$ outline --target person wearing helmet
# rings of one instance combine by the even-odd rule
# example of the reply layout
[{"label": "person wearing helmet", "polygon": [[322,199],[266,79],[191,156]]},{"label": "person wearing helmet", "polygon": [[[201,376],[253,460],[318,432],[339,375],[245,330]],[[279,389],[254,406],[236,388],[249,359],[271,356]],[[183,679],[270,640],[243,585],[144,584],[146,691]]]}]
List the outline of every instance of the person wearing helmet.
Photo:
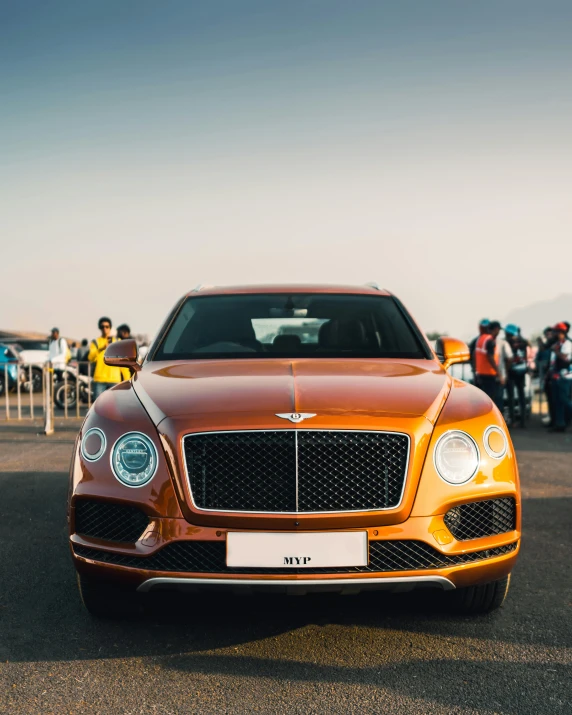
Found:
[{"label": "person wearing helmet", "polygon": [[572,398],[571,394],[572,386],[572,343],[568,337],[569,323],[561,322],[554,326],[553,330],[558,340],[552,345],[552,352],[549,371],[554,423],[552,430],[556,432],[563,432],[572,419]]},{"label": "person wearing helmet", "polygon": [[519,424],[523,429],[526,425],[526,419],[527,413],[525,391],[526,376],[528,372],[529,346],[528,342],[521,336],[519,327],[513,324],[507,324],[505,328],[505,333],[506,339],[510,346],[512,351],[512,358],[508,370],[506,387],[508,396],[509,416],[511,426],[515,426],[515,389],[517,393],[519,409]]},{"label": "person wearing helmet", "polygon": [[538,371],[539,381],[543,392],[546,397],[549,415],[549,421],[543,425],[551,428],[554,424],[552,399],[550,381],[550,373],[549,369],[552,352],[552,346],[558,340],[551,325],[544,329],[542,336],[537,339],[537,352],[535,357],[535,361]]}]

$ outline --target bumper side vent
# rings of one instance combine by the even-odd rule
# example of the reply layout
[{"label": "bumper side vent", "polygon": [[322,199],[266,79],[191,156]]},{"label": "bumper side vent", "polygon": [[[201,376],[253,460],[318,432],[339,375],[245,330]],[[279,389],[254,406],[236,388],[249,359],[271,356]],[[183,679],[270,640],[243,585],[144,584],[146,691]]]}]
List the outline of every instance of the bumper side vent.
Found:
[{"label": "bumper side vent", "polygon": [[449,509],[444,518],[445,524],[453,536],[458,540],[467,540],[505,533],[514,530],[516,526],[516,501],[512,498],[499,498],[465,504]]},{"label": "bumper side vent", "polygon": [[75,532],[80,535],[116,542],[135,543],[149,524],[149,518],[137,507],[106,502],[90,499],[76,499],[75,504]]}]

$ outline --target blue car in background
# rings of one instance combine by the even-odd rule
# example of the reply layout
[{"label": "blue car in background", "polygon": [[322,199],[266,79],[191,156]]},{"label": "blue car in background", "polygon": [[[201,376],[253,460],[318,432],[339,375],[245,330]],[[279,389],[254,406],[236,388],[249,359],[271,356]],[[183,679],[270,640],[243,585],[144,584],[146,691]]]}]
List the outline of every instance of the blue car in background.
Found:
[{"label": "blue car in background", "polygon": [[5,394],[6,389],[11,390],[17,386],[19,357],[14,347],[6,344],[0,343],[0,396]]}]

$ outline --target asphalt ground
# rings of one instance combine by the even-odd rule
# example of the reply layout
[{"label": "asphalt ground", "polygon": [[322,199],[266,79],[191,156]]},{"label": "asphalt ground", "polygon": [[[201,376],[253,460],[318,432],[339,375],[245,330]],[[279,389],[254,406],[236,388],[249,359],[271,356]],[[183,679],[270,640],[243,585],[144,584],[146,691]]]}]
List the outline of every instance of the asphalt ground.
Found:
[{"label": "asphalt ground", "polygon": [[571,550],[572,434],[549,435],[539,426],[514,433],[524,491],[524,534],[521,554],[507,603],[500,611],[485,617],[471,618],[449,616],[425,593],[396,596],[374,593],[351,596],[172,598],[164,612],[153,608],[147,616],[129,621],[94,621],[80,604],[67,546],[65,511],[68,466],[78,421],[58,422],[53,437],[41,436],[41,424],[0,424],[0,713],[343,713],[571,713],[572,687]]}]

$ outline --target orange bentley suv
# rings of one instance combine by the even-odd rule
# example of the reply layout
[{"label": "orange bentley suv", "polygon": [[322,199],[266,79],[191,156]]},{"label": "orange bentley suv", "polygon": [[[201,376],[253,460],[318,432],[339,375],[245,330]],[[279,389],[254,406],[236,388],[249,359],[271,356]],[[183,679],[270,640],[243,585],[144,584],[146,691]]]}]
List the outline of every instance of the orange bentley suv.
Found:
[{"label": "orange bentley suv", "polygon": [[137,607],[141,593],[169,589],[224,589],[295,593],[334,591],[439,589],[450,607],[466,613],[485,613],[500,606],[508,592],[510,573],[518,556],[521,524],[519,480],[515,453],[502,415],[484,392],[447,374],[448,366],[469,359],[465,343],[442,337],[434,351],[398,298],[372,284],[364,287],[279,285],[259,287],[198,288],[179,300],[141,363],[134,340],[113,343],[106,349],[106,364],[131,368],[132,378],[103,393],[91,407],[79,434],[70,474],[69,511],[70,545],[83,603],[95,615],[121,614]]}]

